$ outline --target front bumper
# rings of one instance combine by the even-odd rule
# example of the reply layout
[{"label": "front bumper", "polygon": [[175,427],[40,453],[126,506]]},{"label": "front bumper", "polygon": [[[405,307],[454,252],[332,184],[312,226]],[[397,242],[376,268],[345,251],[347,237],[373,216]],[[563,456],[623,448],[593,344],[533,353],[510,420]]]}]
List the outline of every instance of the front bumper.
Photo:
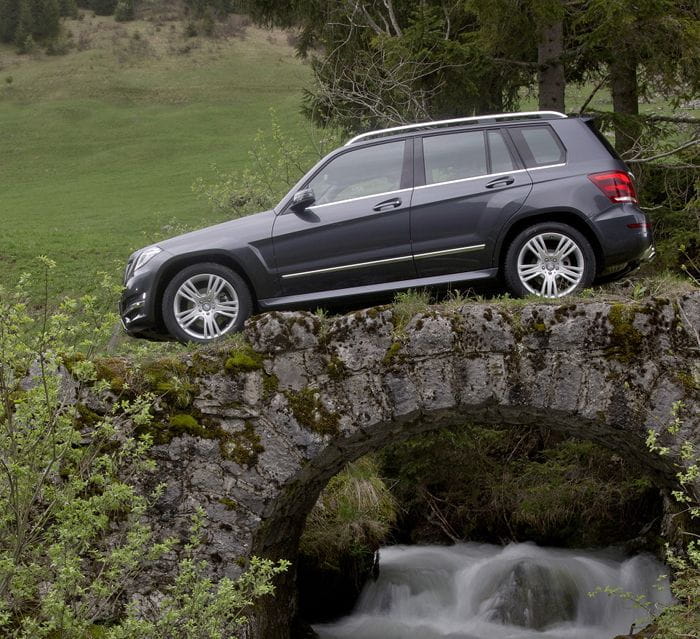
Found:
[{"label": "front bumper", "polygon": [[131,259],[127,266],[124,287],[118,308],[121,323],[125,332],[131,336],[152,339],[163,338],[165,332],[161,324],[158,308],[155,302],[160,271],[168,256],[164,253],[155,257],[144,267],[135,272],[131,269]]}]

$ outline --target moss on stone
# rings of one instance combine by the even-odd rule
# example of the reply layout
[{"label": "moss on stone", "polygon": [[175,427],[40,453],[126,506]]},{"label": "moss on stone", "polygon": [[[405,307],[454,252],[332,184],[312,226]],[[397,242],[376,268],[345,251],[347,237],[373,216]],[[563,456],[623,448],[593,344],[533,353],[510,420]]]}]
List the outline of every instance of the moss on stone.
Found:
[{"label": "moss on stone", "polygon": [[279,379],[276,375],[272,374],[268,374],[264,373],[262,381],[263,391],[263,395],[265,398],[269,398],[275,394],[278,390],[279,386]]},{"label": "moss on stone", "polygon": [[624,363],[628,363],[636,358],[640,352],[644,342],[644,336],[634,325],[634,320],[639,308],[635,306],[619,303],[611,305],[608,315],[608,320],[612,328],[610,336],[611,342],[609,349],[610,357]]},{"label": "moss on stone", "polygon": [[219,498],[218,502],[224,506],[227,511],[233,511],[237,510],[239,505],[236,501],[232,499],[227,497]]},{"label": "moss on stone", "polygon": [[245,372],[262,369],[263,363],[263,359],[261,355],[255,351],[249,346],[244,346],[243,348],[237,349],[231,352],[229,356],[226,360],[224,366],[227,371],[234,373]]},{"label": "moss on stone", "polygon": [[401,341],[395,340],[389,347],[382,360],[384,365],[391,365],[398,357],[403,345]]},{"label": "moss on stone", "polygon": [[224,458],[235,462],[242,466],[250,468],[256,464],[260,454],[265,451],[260,438],[255,431],[254,425],[250,421],[246,421],[243,430],[233,434],[221,431],[225,435],[219,438],[220,444],[220,452]]},{"label": "moss on stone", "polygon": [[128,380],[130,371],[129,364],[126,359],[113,357],[114,358],[99,358],[94,361],[97,380],[103,380],[108,382],[111,390],[118,393],[124,391],[129,385]]},{"label": "moss on stone", "polygon": [[347,375],[347,368],[342,360],[336,355],[332,355],[328,362],[327,368],[329,377],[337,381],[344,379]]},{"label": "moss on stone", "polygon": [[340,418],[338,414],[330,411],[326,408],[320,399],[319,394],[314,389],[306,387],[299,391],[286,391],[285,395],[288,401],[293,414],[299,424],[313,431],[323,434],[337,434],[339,431]]},{"label": "moss on stone", "polygon": [[692,373],[688,371],[678,371],[676,374],[676,378],[681,385],[682,385],[686,392],[700,391],[700,375]]},{"label": "moss on stone", "polygon": [[98,424],[103,419],[100,415],[90,409],[84,403],[75,403],[76,414],[74,421],[75,427],[80,430],[84,428],[91,428]]}]

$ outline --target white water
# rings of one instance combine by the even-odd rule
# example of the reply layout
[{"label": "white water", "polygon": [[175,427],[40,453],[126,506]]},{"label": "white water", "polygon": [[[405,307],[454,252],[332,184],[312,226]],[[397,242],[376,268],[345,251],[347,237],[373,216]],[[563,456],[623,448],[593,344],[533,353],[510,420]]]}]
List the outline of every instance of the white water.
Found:
[{"label": "white water", "polygon": [[614,586],[635,594],[644,594],[649,601],[664,604],[671,601],[667,583],[658,586],[657,579],[666,568],[651,556],[643,555],[627,559],[614,551],[585,551],[542,548],[530,543],[502,546],[468,543],[449,547],[427,546],[395,546],[380,550],[380,577],[365,586],[353,614],[335,623],[313,626],[322,639],[608,639],[618,634],[628,633],[633,622],[644,623],[645,612],[621,598],[600,594],[592,598],[587,595],[597,587]]}]

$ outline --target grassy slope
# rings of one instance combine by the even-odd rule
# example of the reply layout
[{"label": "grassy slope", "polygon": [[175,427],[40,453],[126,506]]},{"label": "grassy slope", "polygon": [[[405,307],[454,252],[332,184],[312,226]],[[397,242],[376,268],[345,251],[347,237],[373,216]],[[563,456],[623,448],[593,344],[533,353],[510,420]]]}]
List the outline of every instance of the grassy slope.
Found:
[{"label": "grassy slope", "polygon": [[120,25],[107,18],[90,18],[66,23],[77,41],[83,31],[93,40],[89,49],[54,58],[18,58],[8,49],[0,49],[0,284],[12,284],[20,272],[31,267],[35,255],[46,254],[57,261],[57,289],[70,294],[93,289],[96,269],[118,272],[130,251],[152,241],[169,221],[201,227],[215,220],[206,203],[197,200],[190,189],[195,177],[210,174],[212,163],[227,169],[245,164],[256,130],[270,126],[269,108],[275,109],[283,126],[303,137],[306,127],[299,113],[300,88],[309,76],[306,68],[295,58],[283,35],[248,28],[245,37],[226,41],[184,40],[179,23],[156,26],[145,22]]}]

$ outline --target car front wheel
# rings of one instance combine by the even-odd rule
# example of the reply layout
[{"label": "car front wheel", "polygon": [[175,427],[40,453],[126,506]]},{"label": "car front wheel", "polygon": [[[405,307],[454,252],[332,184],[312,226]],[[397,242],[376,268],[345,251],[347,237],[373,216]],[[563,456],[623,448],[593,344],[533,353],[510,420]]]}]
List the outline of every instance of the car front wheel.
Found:
[{"label": "car front wheel", "polygon": [[180,341],[206,343],[223,336],[241,330],[246,319],[251,315],[252,309],[251,295],[243,279],[231,269],[216,263],[205,263],[189,266],[178,273],[167,286],[163,298],[163,319],[170,334]]},{"label": "car front wheel", "polygon": [[574,293],[592,284],[596,269],[594,252],[588,240],[577,230],[565,224],[552,222],[536,224],[520,233],[509,246],[506,254],[504,275],[506,284],[510,292],[519,297],[532,294],[548,298],[560,298]]}]

